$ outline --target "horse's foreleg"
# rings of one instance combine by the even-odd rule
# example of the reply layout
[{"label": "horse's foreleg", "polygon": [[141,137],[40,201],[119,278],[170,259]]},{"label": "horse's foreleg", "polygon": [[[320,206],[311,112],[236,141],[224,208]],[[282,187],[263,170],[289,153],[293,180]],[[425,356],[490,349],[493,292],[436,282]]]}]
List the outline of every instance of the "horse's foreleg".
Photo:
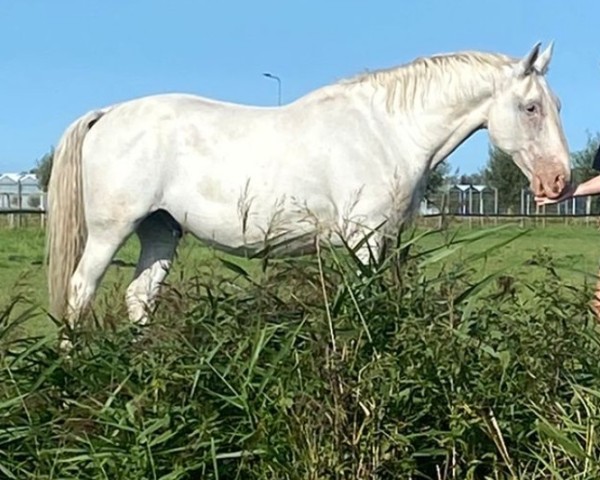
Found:
[{"label": "horse's foreleg", "polygon": [[382,234],[377,231],[370,231],[364,230],[360,235],[356,237],[356,241],[351,245],[355,250],[355,254],[358,260],[366,267],[374,267],[380,262],[383,251],[384,243]]}]

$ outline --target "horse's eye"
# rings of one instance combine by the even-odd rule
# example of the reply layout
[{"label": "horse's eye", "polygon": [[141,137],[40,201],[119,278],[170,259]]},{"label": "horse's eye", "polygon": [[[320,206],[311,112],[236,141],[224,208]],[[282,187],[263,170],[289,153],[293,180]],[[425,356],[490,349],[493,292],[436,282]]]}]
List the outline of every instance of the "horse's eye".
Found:
[{"label": "horse's eye", "polygon": [[536,103],[530,103],[525,106],[525,110],[528,114],[533,115],[539,113],[539,105]]}]

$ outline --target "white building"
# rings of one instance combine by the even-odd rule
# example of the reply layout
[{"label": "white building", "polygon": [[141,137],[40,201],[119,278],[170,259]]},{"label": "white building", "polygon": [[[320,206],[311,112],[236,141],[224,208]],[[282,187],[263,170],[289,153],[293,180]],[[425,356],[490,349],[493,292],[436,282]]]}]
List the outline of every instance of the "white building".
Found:
[{"label": "white building", "polygon": [[0,175],[0,209],[21,208],[25,209],[38,208],[42,206],[43,193],[39,187],[39,183],[35,174],[26,173],[22,174],[18,173],[5,173]]}]

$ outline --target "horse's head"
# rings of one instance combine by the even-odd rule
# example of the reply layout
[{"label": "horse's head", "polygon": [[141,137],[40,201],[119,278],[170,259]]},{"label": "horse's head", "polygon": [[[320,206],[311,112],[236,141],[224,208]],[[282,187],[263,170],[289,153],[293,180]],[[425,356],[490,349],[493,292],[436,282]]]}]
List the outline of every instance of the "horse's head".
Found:
[{"label": "horse's head", "polygon": [[513,160],[530,181],[531,188],[538,197],[558,198],[570,181],[570,162],[568,145],[563,132],[559,112],[560,108],[559,101],[548,86],[545,77],[552,55],[552,43],[541,54],[539,42],[525,57],[511,66],[504,82],[498,86],[490,107],[487,126],[492,143],[512,156]]}]

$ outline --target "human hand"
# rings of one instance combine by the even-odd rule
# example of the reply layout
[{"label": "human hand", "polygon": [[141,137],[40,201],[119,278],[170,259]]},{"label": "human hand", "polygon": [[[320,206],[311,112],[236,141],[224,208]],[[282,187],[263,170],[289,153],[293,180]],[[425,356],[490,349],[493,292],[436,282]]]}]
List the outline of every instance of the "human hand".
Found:
[{"label": "human hand", "polygon": [[553,204],[559,203],[565,200],[572,198],[575,192],[576,187],[570,184],[562,193],[559,197],[555,198],[541,197],[535,197],[535,201],[538,206]]}]

